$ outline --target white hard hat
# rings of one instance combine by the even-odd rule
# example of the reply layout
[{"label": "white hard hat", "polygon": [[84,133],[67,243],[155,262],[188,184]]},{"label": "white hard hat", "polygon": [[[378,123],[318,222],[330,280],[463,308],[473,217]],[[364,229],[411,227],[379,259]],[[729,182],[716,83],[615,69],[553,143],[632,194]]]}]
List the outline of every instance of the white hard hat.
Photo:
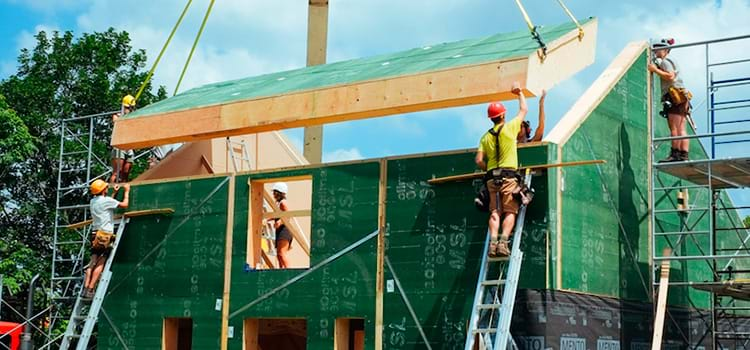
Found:
[{"label": "white hard hat", "polygon": [[288,187],[286,183],[282,182],[278,182],[273,185],[273,191],[277,191],[283,193],[283,194],[287,194],[288,192]]}]

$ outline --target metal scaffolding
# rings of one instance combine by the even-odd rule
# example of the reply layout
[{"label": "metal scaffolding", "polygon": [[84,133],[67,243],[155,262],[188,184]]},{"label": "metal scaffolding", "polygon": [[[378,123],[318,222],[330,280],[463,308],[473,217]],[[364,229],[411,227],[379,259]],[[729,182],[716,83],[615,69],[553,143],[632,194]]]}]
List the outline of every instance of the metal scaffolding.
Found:
[{"label": "metal scaffolding", "polygon": [[[750,43],[750,35],[687,44],[668,46],[669,49],[703,49],[705,57],[705,99],[706,127],[703,133],[694,126],[693,133],[687,136],[666,136],[656,130],[667,122],[651,110],[651,181],[650,185],[653,277],[654,289],[659,287],[658,268],[666,259],[679,266],[680,277],[669,281],[669,286],[688,286],[710,293],[710,313],[705,334],[696,342],[691,341],[688,348],[698,348],[705,339],[710,339],[714,349],[733,348],[748,348],[750,343],[750,303],[744,303],[750,300],[750,230],[744,227],[738,211],[750,206],[734,206],[725,190],[750,192],[750,150],[746,145],[750,140],[750,77],[736,77],[738,71],[750,72],[750,58],[725,60],[712,60],[712,54],[733,52],[732,48],[747,58],[748,53],[745,49]],[[659,162],[656,154],[673,140],[692,140],[691,161]],[[659,94],[652,93],[654,109],[661,107]],[[671,255],[664,255],[661,248],[671,248]]]}]

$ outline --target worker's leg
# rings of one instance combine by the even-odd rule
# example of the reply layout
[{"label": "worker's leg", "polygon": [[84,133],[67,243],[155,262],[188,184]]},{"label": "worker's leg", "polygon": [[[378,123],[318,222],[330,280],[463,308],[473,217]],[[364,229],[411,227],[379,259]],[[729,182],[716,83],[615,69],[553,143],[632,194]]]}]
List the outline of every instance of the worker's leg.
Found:
[{"label": "worker's leg", "polygon": [[121,181],[124,182],[128,182],[129,180],[129,174],[132,167],[132,162],[128,160],[126,160],[123,165],[121,177]]},{"label": "worker's leg", "polygon": [[[670,136],[673,137],[680,136],[679,122],[680,116],[673,113],[668,113],[668,126],[670,130]],[[672,140],[671,143],[673,149],[680,149],[681,144],[681,140]]]},{"label": "worker's leg", "polygon": [[490,215],[488,221],[488,228],[490,236],[490,244],[488,254],[495,257],[498,240],[498,233],[500,226],[501,201],[500,186],[495,184],[495,180],[489,180],[485,183],[489,192],[490,201],[489,205]]},{"label": "worker's leg", "polygon": [[276,240],[277,256],[279,263],[279,268],[289,268],[289,263],[287,255],[290,246],[290,242],[286,239]]},{"label": "worker's leg", "polygon": [[512,234],[512,232],[515,226],[516,217],[519,208],[519,204],[514,195],[514,192],[519,184],[516,179],[504,179],[502,187],[502,210],[503,214],[502,229],[502,233],[500,238],[500,242],[498,246],[498,253],[501,255],[509,255],[510,251],[508,242]]},{"label": "worker's leg", "polygon": [[124,160],[121,158],[113,158],[112,161],[112,174],[110,178],[110,183],[115,183],[120,182],[119,180],[123,167]]},{"label": "worker's leg", "polygon": [[95,264],[98,259],[98,255],[92,253],[90,262],[87,266],[85,270],[84,287],[84,289],[88,289],[91,284],[92,284],[91,279],[92,281],[92,272]]},{"label": "worker's leg", "polygon": [[501,238],[504,240],[508,240],[512,235],[515,224],[516,217],[516,213],[506,212],[504,215],[502,223],[502,233]]},{"label": "worker's leg", "polygon": [[92,290],[95,290],[98,281],[104,268],[106,255],[100,255],[96,261],[92,271],[92,275],[90,284],[88,288]]}]

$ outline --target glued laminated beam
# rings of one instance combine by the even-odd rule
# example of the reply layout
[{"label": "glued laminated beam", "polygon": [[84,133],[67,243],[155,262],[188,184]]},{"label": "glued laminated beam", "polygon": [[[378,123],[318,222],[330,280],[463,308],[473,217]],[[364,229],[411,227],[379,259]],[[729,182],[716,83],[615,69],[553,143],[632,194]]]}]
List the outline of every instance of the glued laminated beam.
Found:
[{"label": "glued laminated beam", "polygon": [[197,88],[169,99],[154,104],[120,119],[114,127],[112,145],[125,149],[150,147],[157,145],[291,128],[482,103],[494,100],[509,100],[517,98],[510,91],[514,81],[519,81],[528,97],[543,89],[547,89],[593,63],[597,21],[591,18],[583,24],[586,35],[579,42],[577,27],[568,24],[548,27],[545,36],[549,53],[543,63],[537,54],[537,45],[526,32],[511,33],[480,39],[424,47],[392,55],[322,65]]}]

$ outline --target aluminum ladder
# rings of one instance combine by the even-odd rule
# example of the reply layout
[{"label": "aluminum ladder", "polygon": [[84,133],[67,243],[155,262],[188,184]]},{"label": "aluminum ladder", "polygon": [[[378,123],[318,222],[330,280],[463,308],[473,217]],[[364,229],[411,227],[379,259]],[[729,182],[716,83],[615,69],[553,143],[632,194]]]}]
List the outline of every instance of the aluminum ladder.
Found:
[{"label": "aluminum ladder", "polygon": [[[251,157],[247,146],[244,140],[234,141],[229,137],[226,138],[227,147],[227,151],[231,159],[234,170],[234,172],[243,171],[244,169],[244,165],[247,164],[248,168],[247,170],[252,170],[253,166]],[[241,155],[236,155],[235,152],[239,150]],[[237,164],[239,159],[239,165]]]},{"label": "aluminum ladder", "polygon": [[[523,253],[520,249],[520,245],[527,206],[522,204],[519,210],[514,231],[510,257],[489,257],[487,253],[490,241],[489,230],[485,241],[482,260],[466,339],[465,350],[474,350],[476,336],[480,339],[480,349],[499,350],[506,350],[509,343],[513,349],[517,348],[510,334],[510,324],[512,316],[523,257]],[[531,174],[527,168],[523,183],[530,188],[531,182]],[[498,277],[490,276],[490,270],[493,265],[498,265]],[[502,288],[502,300],[497,296]]]},{"label": "aluminum ladder", "polygon": [[69,349],[74,340],[77,340],[76,350],[86,350],[94,328],[97,322],[99,313],[110,283],[112,274],[111,267],[113,261],[121,238],[122,238],[126,224],[130,219],[124,215],[117,224],[115,239],[99,280],[93,299],[83,297],[83,285],[76,301],[59,350],[65,350]]}]

